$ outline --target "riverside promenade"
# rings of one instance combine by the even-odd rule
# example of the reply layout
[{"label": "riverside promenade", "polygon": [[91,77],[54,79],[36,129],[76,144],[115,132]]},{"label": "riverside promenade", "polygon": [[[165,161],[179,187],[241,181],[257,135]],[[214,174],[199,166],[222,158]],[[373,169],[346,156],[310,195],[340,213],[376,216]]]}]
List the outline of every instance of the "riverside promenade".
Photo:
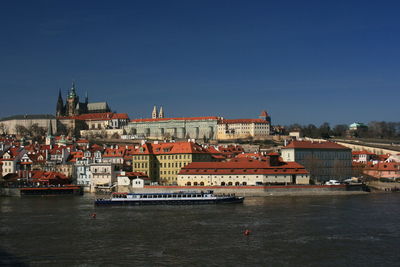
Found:
[{"label": "riverside promenade", "polygon": [[137,193],[152,193],[184,191],[201,191],[212,190],[216,193],[223,193],[228,194],[233,193],[239,196],[258,196],[262,197],[267,196],[298,196],[302,195],[306,196],[311,195],[338,195],[361,194],[369,194],[364,190],[365,188],[362,184],[352,185],[298,185],[276,186],[146,186],[142,188],[134,188],[126,186],[118,186],[118,192]]}]

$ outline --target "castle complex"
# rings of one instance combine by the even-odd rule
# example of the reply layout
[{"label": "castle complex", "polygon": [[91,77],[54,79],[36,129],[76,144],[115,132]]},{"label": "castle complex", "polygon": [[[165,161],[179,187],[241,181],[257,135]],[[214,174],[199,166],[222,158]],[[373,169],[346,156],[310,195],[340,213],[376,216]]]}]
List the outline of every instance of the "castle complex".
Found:
[{"label": "castle complex", "polygon": [[271,118],[266,111],[262,111],[258,119],[239,119],[231,120],[215,116],[199,117],[165,118],[163,110],[161,106],[159,113],[154,105],[151,118],[145,119],[135,119],[130,122],[126,128],[127,132],[142,138],[153,139],[192,139],[223,140],[246,139],[264,139],[270,135],[270,128]]},{"label": "castle complex", "polygon": [[76,92],[75,84],[73,83],[71,88],[68,93],[65,104],[64,104],[60,90],[57,102],[56,111],[56,117],[66,117],[75,116],[83,114],[94,113],[102,113],[111,112],[110,108],[106,102],[97,102],[89,103],[88,99],[88,95],[86,93],[85,101],[80,103],[79,98]]}]

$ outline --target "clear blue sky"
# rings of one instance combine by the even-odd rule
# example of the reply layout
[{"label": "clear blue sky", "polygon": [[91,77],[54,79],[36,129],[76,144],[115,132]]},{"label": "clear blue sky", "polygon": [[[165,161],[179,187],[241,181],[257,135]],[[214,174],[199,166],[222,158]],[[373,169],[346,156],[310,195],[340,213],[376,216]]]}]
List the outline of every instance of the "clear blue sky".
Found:
[{"label": "clear blue sky", "polygon": [[229,118],[254,118],[264,109],[270,113],[274,124],[307,123],[319,124],[326,121],[332,124],[376,120],[399,121],[400,109],[400,30],[399,1],[206,1],[202,0],[160,1],[2,1],[0,8],[0,117],[17,114],[29,114],[54,113],[59,88],[65,93],[75,79],[81,98],[88,90],[90,101],[107,101],[114,110],[128,113],[131,118],[149,117],[153,106],[162,105],[168,117],[220,115]]}]

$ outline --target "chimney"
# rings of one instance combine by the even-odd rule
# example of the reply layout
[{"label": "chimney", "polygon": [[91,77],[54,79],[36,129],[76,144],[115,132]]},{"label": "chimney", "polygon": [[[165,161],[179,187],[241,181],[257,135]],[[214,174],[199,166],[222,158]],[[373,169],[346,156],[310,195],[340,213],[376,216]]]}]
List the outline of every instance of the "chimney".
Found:
[{"label": "chimney", "polygon": [[269,158],[270,167],[271,166],[278,166],[280,165],[279,156],[280,156],[278,152],[277,154],[276,152],[274,153],[270,153],[268,154]]}]

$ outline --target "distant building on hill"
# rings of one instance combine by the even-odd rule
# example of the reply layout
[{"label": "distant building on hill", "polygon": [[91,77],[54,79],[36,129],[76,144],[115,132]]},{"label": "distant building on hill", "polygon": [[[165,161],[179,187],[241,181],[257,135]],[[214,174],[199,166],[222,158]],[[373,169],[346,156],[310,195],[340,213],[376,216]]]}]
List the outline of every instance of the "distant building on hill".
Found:
[{"label": "distant building on hill", "polygon": [[266,111],[262,111],[262,112],[258,119],[220,119],[218,122],[217,140],[249,139],[251,138],[258,139],[264,139],[270,135],[270,125],[271,119]]},{"label": "distant building on hill", "polygon": [[91,113],[102,113],[111,112],[110,108],[106,102],[95,102],[89,103],[88,97],[87,93],[84,101],[80,103],[79,97],[76,91],[75,84],[73,83],[71,88],[68,93],[65,103],[64,102],[61,93],[60,89],[56,107],[56,117],[73,116]]},{"label": "distant building on hill", "polygon": [[357,122],[355,122],[349,125],[349,130],[351,131],[355,131],[361,129],[366,129],[369,127],[363,123]]},{"label": "distant building on hill", "polygon": [[256,138],[261,139],[267,137],[270,133],[270,126],[271,118],[266,111],[262,112],[258,119],[226,119],[217,116],[197,117],[169,118],[164,117],[164,112],[161,106],[159,112],[154,105],[151,118],[141,119],[133,119],[126,128],[126,132],[139,137],[151,139],[195,139],[220,140]]}]

